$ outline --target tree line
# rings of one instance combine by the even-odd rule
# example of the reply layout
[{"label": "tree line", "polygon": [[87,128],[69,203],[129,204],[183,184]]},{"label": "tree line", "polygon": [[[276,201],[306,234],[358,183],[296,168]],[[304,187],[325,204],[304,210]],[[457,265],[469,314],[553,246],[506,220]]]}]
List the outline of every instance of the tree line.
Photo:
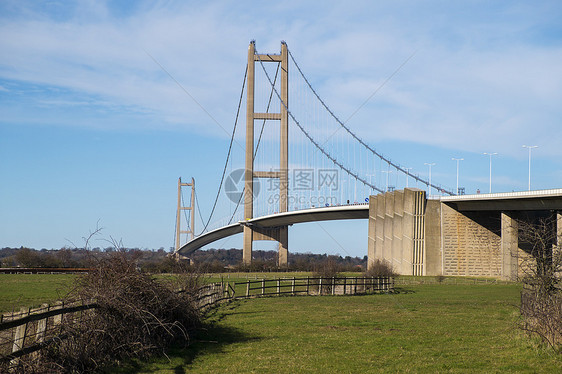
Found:
[{"label": "tree line", "polygon": [[[139,268],[144,271],[155,273],[165,273],[172,272],[177,266],[177,261],[170,251],[160,248],[156,250],[151,250],[135,248],[116,248],[112,247],[87,249],[79,248],[44,249],[38,250],[26,247],[14,248],[6,247],[0,249],[0,267],[62,268],[89,268],[94,259],[99,259],[117,251],[133,253]],[[277,251],[254,250],[252,264],[248,266],[242,265],[242,250],[234,248],[229,249],[212,249],[197,251],[191,254],[189,260],[191,266],[206,272],[245,271],[271,271],[284,270],[299,271],[313,271],[323,264],[329,261],[337,266],[338,271],[364,271],[367,263],[367,256],[362,258],[358,257],[308,253],[289,253],[289,266],[279,269],[277,265]]]}]

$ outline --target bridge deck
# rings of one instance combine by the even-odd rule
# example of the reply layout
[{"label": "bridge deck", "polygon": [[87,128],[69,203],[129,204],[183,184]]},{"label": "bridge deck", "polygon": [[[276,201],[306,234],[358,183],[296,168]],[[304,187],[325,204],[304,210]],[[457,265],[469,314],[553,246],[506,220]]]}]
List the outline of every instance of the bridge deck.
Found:
[{"label": "bridge deck", "polygon": [[[331,220],[360,219],[367,219],[369,215],[369,204],[358,204],[354,205],[348,205],[306,209],[263,216],[246,221],[237,222],[206,233],[195,238],[182,246],[178,251],[183,255],[187,255],[200,248],[215,241],[235,234],[242,233],[244,225],[253,225],[265,228],[270,228],[308,222]],[[436,199],[460,211],[522,211],[545,210],[562,210],[562,189],[552,189],[548,190],[531,191],[453,196],[441,196]]]},{"label": "bridge deck", "polygon": [[358,204],[356,205],[334,206],[327,207],[306,209],[288,212],[273,214],[239,222],[213,230],[197,237],[182,246],[178,251],[181,255],[187,255],[202,247],[215,241],[235,234],[242,233],[244,225],[253,225],[265,228],[270,228],[308,222],[331,220],[360,219],[368,219],[369,204]]}]

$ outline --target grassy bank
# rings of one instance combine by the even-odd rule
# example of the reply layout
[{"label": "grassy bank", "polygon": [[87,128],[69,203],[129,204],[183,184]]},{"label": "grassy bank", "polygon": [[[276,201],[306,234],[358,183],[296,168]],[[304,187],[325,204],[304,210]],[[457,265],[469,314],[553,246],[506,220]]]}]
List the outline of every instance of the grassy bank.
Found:
[{"label": "grassy bank", "polygon": [[390,295],[303,297],[288,297],[256,299],[237,302],[219,309],[210,319],[215,323],[200,334],[197,341],[189,347],[168,353],[169,359],[160,359],[150,363],[138,363],[121,372],[158,372],[165,373],[190,372],[197,373],[220,372],[240,373],[255,372],[259,373],[378,372],[558,372],[562,366],[562,358],[539,346],[516,329],[518,318],[519,287],[515,285],[406,285],[399,295]]}]

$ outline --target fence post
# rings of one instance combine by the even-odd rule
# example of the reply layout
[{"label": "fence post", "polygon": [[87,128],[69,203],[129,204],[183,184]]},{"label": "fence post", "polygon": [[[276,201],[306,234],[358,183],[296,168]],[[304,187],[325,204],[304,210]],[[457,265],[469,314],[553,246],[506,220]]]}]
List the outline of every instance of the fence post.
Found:
[{"label": "fence post", "polygon": [[280,293],[280,280],[278,277],[277,282],[277,294],[279,297]]},{"label": "fence post", "polygon": [[306,292],[306,293],[308,297],[309,293],[310,279],[308,275],[307,277]]},{"label": "fence post", "polygon": [[295,291],[295,277],[293,277],[292,282],[292,287],[291,292],[294,297]]},{"label": "fence post", "polygon": [[250,291],[250,282],[248,278],[247,280],[246,295],[246,297],[249,297]]},{"label": "fence post", "polygon": [[332,295],[335,295],[335,277],[332,277]]},{"label": "fence post", "polygon": [[[15,328],[15,332],[12,350],[12,352],[16,352],[24,347],[27,330],[27,323],[20,325]],[[30,313],[30,308],[21,308],[20,314],[20,318],[26,317]],[[16,367],[19,363],[19,358],[14,358],[16,359],[11,360],[10,364]]]},{"label": "fence post", "polygon": [[357,282],[358,280],[356,276],[354,279],[354,294],[357,294]]},{"label": "fence post", "polygon": [[264,295],[265,293],[265,279],[262,279],[261,285],[262,289],[261,294]]},{"label": "fence post", "polygon": [[321,275],[319,278],[319,296],[323,295],[322,294],[322,279],[323,279]]},{"label": "fence post", "polygon": [[[36,334],[36,342],[39,343],[43,342],[44,340],[48,317],[46,318],[38,321],[37,325]],[[45,311],[49,311],[50,307],[49,308],[49,304],[42,304],[41,308]]]},{"label": "fence post", "polygon": [[[46,328],[48,321],[48,317],[38,321],[37,324],[35,336],[36,343],[42,343],[44,340],[46,329]],[[49,311],[50,306],[48,305],[50,304],[42,304],[40,309],[38,310],[46,312]],[[38,351],[31,354],[34,359],[38,359],[40,352]]]},{"label": "fence post", "polygon": [[[53,317],[53,322],[54,326],[57,326],[61,324],[62,322],[63,313],[59,314],[58,314]],[[52,309],[61,309],[64,307],[64,303],[61,301],[57,301],[59,302],[56,302],[54,308]]]}]

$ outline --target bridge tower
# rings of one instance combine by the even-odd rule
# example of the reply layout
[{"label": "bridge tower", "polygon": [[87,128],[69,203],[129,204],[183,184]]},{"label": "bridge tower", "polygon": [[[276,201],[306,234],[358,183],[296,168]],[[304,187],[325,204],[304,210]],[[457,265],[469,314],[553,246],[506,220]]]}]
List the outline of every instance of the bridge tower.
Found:
[{"label": "bridge tower", "polygon": [[[190,239],[193,239],[195,234],[195,212],[194,208],[195,196],[195,182],[193,177],[190,183],[183,183],[180,176],[178,180],[178,198],[177,202],[176,225],[176,237],[175,250],[177,251],[181,246],[181,234],[185,234],[190,235]],[[190,224],[188,230],[181,230],[181,211],[190,209]],[[190,206],[183,206],[182,201],[182,196],[181,192],[182,187],[191,187],[191,197]]]},{"label": "bridge tower", "polygon": [[[256,54],[254,41],[251,41],[248,50],[247,85],[247,103],[245,173],[244,222],[253,218],[253,205],[254,201],[253,184],[254,178],[279,178],[279,213],[287,212],[288,208],[288,114],[286,105],[288,105],[288,52],[286,42],[281,42],[281,54]],[[280,165],[278,171],[254,171],[254,120],[280,120]],[[280,109],[278,113],[256,113],[254,109],[255,69],[255,63],[273,62],[281,64]],[[252,248],[254,240],[274,240],[279,243],[278,256],[278,266],[287,266],[288,260],[288,226],[282,226],[266,230],[246,223],[243,230],[243,264],[250,264],[252,260]]]}]

